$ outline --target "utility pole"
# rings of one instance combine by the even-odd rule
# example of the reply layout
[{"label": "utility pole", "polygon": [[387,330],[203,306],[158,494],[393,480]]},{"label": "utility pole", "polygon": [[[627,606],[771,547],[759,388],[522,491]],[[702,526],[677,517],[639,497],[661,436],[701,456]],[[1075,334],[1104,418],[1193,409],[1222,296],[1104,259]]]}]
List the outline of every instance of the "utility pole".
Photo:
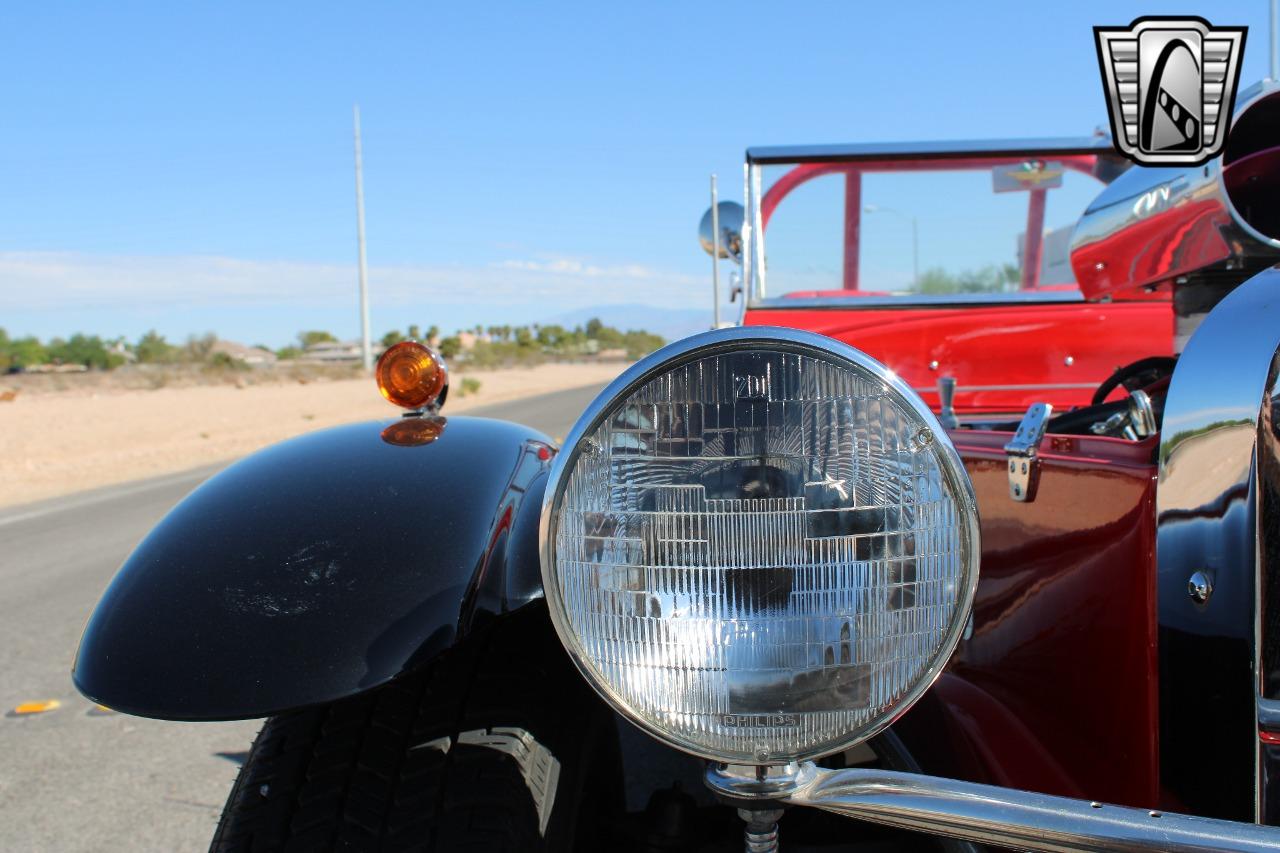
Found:
[{"label": "utility pole", "polygon": [[362,159],[359,104],[353,106],[354,130],[355,177],[356,191],[358,252],[359,262],[359,281],[362,339],[362,351],[363,367],[366,372],[371,371],[373,366],[370,333],[369,306],[368,292],[362,170]]}]

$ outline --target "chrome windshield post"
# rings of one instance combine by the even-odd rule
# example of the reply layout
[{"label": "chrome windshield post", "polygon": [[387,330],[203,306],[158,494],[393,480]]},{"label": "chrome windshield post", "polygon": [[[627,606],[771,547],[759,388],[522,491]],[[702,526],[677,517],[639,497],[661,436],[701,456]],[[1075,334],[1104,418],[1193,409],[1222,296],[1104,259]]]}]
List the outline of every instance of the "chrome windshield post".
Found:
[{"label": "chrome windshield post", "polygon": [[717,176],[713,173],[710,177],[710,188],[713,244],[712,259],[713,305],[713,323],[712,328],[720,328],[720,305],[721,301],[719,272],[721,252],[718,190],[717,183]]},{"label": "chrome windshield post", "polygon": [[764,236],[762,205],[763,200],[761,167],[749,161],[744,165],[746,197],[748,201],[746,227],[743,231],[749,234],[744,241],[744,285],[748,296],[743,305],[763,299],[767,292],[764,248],[763,244]]}]

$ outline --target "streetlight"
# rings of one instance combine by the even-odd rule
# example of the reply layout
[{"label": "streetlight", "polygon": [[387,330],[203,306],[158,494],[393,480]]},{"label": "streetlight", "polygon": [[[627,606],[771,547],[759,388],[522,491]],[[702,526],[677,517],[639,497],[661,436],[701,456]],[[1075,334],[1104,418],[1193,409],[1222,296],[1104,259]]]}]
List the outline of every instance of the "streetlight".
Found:
[{"label": "streetlight", "polygon": [[367,284],[367,270],[362,170],[362,156],[359,106],[353,105],[354,129],[354,143],[358,252],[358,266],[362,336],[362,362],[365,373],[371,372],[373,365],[370,334],[369,303]]},{"label": "streetlight", "polygon": [[895,209],[887,208],[874,204],[870,204],[863,207],[864,212],[869,213],[883,212],[897,215],[910,220],[912,229],[913,267],[913,288],[918,288],[920,283],[918,264],[919,259],[918,248],[918,222],[915,216]]}]

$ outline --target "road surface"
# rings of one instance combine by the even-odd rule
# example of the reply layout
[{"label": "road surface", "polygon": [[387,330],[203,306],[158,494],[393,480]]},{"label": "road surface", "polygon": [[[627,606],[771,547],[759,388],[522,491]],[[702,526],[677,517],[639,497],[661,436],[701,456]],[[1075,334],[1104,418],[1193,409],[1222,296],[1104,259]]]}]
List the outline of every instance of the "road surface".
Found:
[{"label": "road surface", "polygon": [[[129,551],[176,502],[221,466],[215,466],[0,511],[0,728],[0,851],[205,851],[230,786],[260,724],[258,720],[229,723],[176,723],[139,719],[97,709],[75,691],[68,676],[80,634],[96,600]],[[600,387],[588,387],[479,408],[466,414],[519,421],[561,440]],[[41,714],[17,715],[11,711],[21,703],[56,699],[61,706]]]}]

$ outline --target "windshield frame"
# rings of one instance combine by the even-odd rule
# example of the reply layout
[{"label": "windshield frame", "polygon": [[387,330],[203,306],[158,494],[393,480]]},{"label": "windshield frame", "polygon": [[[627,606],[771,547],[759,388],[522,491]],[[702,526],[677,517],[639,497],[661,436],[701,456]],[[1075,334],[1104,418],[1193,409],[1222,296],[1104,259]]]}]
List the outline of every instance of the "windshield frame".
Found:
[{"label": "windshield frame", "polygon": [[[882,297],[861,296],[855,300],[842,296],[794,298],[768,295],[764,237],[771,214],[787,193],[811,179],[828,174],[845,174],[847,182],[844,236],[845,290],[857,293],[857,224],[861,215],[858,185],[863,174],[876,172],[986,169],[1008,161],[1053,161],[1069,169],[1090,175],[1105,186],[1131,165],[1114,148],[1108,135],[1078,138],[753,147],[747,150],[744,168],[744,196],[746,204],[743,232],[743,280],[747,296],[743,309],[801,307],[895,307],[976,304],[1036,301],[1080,301],[1078,291],[1063,291],[1049,296],[1028,288],[1017,292],[952,295],[920,294]],[[762,187],[764,166],[792,166],[791,170],[775,180],[766,192]],[[850,238],[850,223],[855,224]]]}]

